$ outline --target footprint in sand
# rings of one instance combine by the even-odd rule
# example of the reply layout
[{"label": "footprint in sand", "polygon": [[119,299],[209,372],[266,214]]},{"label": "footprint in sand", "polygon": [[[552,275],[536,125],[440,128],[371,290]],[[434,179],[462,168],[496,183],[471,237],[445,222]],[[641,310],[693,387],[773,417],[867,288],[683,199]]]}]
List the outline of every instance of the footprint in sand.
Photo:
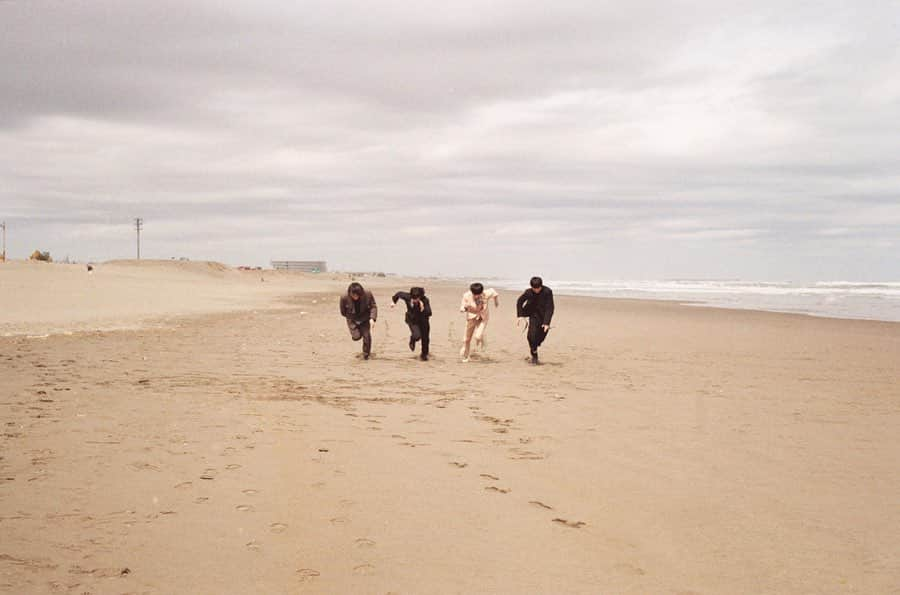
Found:
[{"label": "footprint in sand", "polygon": [[500,488],[496,486],[489,486],[484,488],[485,490],[490,491],[494,491],[499,493],[506,494],[510,492],[511,490],[507,488]]},{"label": "footprint in sand", "polygon": [[296,571],[300,581],[305,582],[312,580],[320,575],[319,571],[313,569],[305,568],[301,568]]},{"label": "footprint in sand", "polygon": [[614,566],[615,569],[625,573],[637,576],[641,576],[646,574],[646,571],[644,569],[629,563],[619,563]]},{"label": "footprint in sand", "polygon": [[282,533],[286,531],[288,527],[288,525],[284,523],[277,522],[272,524],[269,526],[270,532],[278,534]]},{"label": "footprint in sand", "polygon": [[336,525],[342,525],[347,523],[348,519],[345,517],[335,517],[328,520],[333,524]]},{"label": "footprint in sand", "polygon": [[568,527],[577,529],[586,526],[586,523],[581,521],[571,521],[561,518],[553,518],[552,522],[563,525]]},{"label": "footprint in sand", "polygon": [[545,457],[541,454],[526,450],[517,448],[513,448],[509,451],[513,453],[512,456],[507,457],[512,460],[543,460]]},{"label": "footprint in sand", "polygon": [[528,503],[544,509],[549,510],[553,510],[552,506],[547,505],[542,502],[535,500]]},{"label": "footprint in sand", "polygon": [[353,573],[360,575],[369,575],[375,572],[375,566],[370,564],[366,563],[357,566],[353,568]]},{"label": "footprint in sand", "polygon": [[242,493],[249,496],[255,495],[259,493],[258,490],[254,489],[244,489],[246,490],[242,490]]},{"label": "footprint in sand", "polygon": [[468,463],[453,461],[449,463],[459,468],[464,468],[468,466]]},{"label": "footprint in sand", "polygon": [[237,511],[245,512],[252,511],[255,509],[250,505],[239,505],[235,507]]},{"label": "footprint in sand", "polygon": [[130,568],[102,568],[86,569],[76,565],[69,568],[69,573],[79,575],[89,575],[100,578],[109,578],[126,576],[132,572]]},{"label": "footprint in sand", "polygon": [[500,479],[499,477],[491,474],[480,474],[480,477],[496,481]]},{"label": "footprint in sand", "polygon": [[230,464],[226,466],[227,471],[228,470],[233,470],[240,469],[242,466],[239,464]]},{"label": "footprint in sand", "polygon": [[200,479],[207,480],[214,480],[217,474],[217,470],[213,468],[208,468],[210,469],[206,469],[200,477]]},{"label": "footprint in sand", "polygon": [[260,549],[261,545],[258,541],[254,540],[253,540],[245,544],[247,548],[256,551]]},{"label": "footprint in sand", "polygon": [[175,485],[174,488],[178,489],[182,489],[189,488],[193,485],[191,481],[186,481]]},{"label": "footprint in sand", "polygon": [[366,538],[360,538],[355,540],[356,547],[361,548],[370,548],[375,546],[376,542],[370,539]]},{"label": "footprint in sand", "polygon": [[200,504],[205,502],[209,500],[209,498],[207,497],[197,497],[194,501],[195,503]]}]

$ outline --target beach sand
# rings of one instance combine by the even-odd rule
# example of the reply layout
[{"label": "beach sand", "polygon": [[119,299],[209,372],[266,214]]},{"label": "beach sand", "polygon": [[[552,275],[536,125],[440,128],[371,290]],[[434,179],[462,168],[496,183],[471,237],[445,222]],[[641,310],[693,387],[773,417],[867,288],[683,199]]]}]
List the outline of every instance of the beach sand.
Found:
[{"label": "beach sand", "polygon": [[680,306],[676,304],[557,296],[557,314],[538,367],[528,365],[526,340],[515,325],[515,293],[504,292],[488,329],[488,350],[463,365],[457,355],[464,322],[457,309],[464,286],[423,280],[433,303],[432,361],[420,362],[408,349],[402,309],[389,310],[389,296],[412,281],[392,278],[360,280],[374,292],[381,308],[372,361],[361,360],[337,308],[347,277],[241,272],[202,263],[141,263],[100,264],[91,276],[82,267],[12,263],[0,267],[0,593],[37,593],[900,593],[900,324]]}]

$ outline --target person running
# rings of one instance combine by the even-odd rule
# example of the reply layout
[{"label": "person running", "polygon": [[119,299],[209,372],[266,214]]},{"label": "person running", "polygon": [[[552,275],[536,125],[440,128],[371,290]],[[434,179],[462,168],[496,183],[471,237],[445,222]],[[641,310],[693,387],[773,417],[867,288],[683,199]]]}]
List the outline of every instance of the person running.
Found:
[{"label": "person running", "polygon": [[346,319],[351,338],[355,341],[363,340],[363,358],[368,360],[371,354],[372,336],[372,331],[377,319],[377,307],[375,299],[372,293],[366,290],[358,282],[354,282],[349,285],[346,295],[340,298],[340,312]]},{"label": "person running", "polygon": [[403,300],[407,308],[405,320],[410,329],[409,349],[414,352],[416,343],[421,339],[421,353],[420,360],[427,361],[429,356],[430,334],[430,318],[432,314],[430,303],[424,289],[420,287],[412,287],[409,292],[398,292],[393,295],[391,308],[394,308],[399,300]]},{"label": "person running", "polygon": [[466,313],[466,327],[463,346],[459,352],[463,362],[468,362],[471,348],[471,343],[474,337],[476,349],[484,350],[486,346],[485,332],[489,317],[489,302],[493,299],[495,307],[499,307],[499,294],[493,289],[485,289],[482,283],[471,283],[469,290],[462,297],[460,311]]},{"label": "person running", "polygon": [[554,312],[554,303],[552,290],[544,285],[541,277],[531,277],[530,286],[517,300],[517,326],[523,318],[527,318],[526,325],[527,335],[531,356],[531,364],[539,364],[538,353],[538,348],[547,336]]}]

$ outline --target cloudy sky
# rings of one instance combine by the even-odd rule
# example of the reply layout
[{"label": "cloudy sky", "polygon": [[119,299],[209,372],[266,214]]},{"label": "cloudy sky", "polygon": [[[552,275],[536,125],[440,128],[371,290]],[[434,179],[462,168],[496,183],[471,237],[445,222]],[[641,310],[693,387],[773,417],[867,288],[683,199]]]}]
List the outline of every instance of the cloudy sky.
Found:
[{"label": "cloudy sky", "polygon": [[521,276],[539,273],[550,279],[716,277],[768,280],[900,280],[900,2],[559,1],[555,2],[244,1],[0,0],[0,220],[7,220],[9,256],[21,258],[37,248],[84,261],[134,256],[133,217],[144,217],[143,255],[265,265],[272,259],[327,259],[333,268],[427,274]]}]

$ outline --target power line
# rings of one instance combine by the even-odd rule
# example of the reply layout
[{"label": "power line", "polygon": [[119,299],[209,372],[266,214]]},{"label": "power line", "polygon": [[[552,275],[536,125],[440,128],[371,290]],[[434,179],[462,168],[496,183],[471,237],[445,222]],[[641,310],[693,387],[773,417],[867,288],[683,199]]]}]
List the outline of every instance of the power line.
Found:
[{"label": "power line", "polygon": [[142,259],[141,258],[141,230],[144,229],[144,220],[139,217],[134,220],[134,227],[138,233],[138,260]]}]

